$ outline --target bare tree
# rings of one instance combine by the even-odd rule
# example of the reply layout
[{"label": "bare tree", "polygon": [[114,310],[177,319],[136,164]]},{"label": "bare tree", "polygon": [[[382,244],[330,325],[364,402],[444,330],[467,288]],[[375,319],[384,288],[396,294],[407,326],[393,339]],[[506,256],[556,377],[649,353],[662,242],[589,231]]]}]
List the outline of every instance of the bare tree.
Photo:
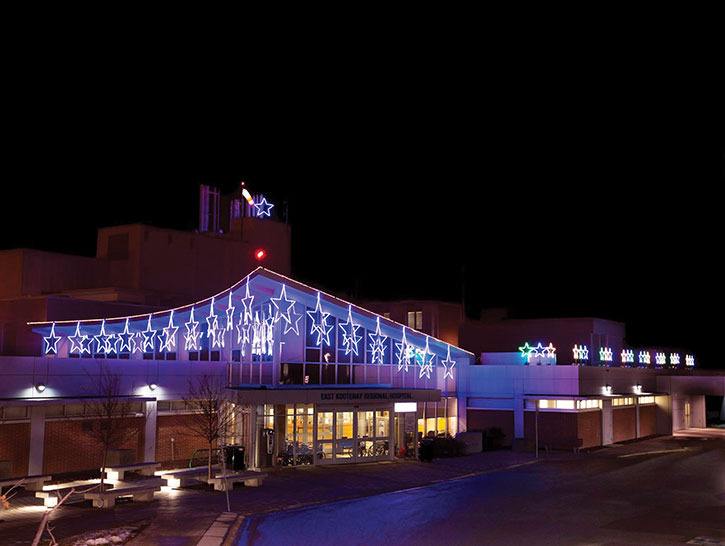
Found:
[{"label": "bare tree", "polygon": [[120,448],[126,441],[136,435],[137,412],[133,411],[133,399],[123,395],[121,388],[121,380],[120,375],[112,373],[103,368],[95,381],[95,392],[92,399],[85,404],[85,415],[95,417],[86,433],[101,445],[102,449],[101,472],[101,481],[100,488],[103,489],[105,474],[109,451],[116,448]]},{"label": "bare tree", "polygon": [[184,399],[187,409],[192,412],[185,418],[185,426],[189,432],[204,439],[208,446],[208,456],[207,460],[208,478],[212,479],[212,453],[214,446],[221,447],[221,443],[225,439],[234,419],[234,413],[225,395],[226,384],[216,376],[203,375],[189,381],[188,395]]}]

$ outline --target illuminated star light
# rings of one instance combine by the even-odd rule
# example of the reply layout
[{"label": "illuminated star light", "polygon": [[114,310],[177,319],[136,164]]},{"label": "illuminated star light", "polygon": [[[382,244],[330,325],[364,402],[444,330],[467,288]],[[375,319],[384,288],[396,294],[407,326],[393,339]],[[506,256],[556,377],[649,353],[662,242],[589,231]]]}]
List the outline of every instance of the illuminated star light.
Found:
[{"label": "illuminated star light", "polygon": [[401,343],[395,343],[398,353],[396,356],[397,360],[398,371],[403,369],[408,373],[411,360],[415,355],[414,347],[407,342],[406,334],[405,332],[406,328],[404,325]]},{"label": "illuminated star light", "polygon": [[638,355],[638,359],[640,364],[644,364],[649,365],[651,362],[651,357],[649,352],[647,351],[640,351]]},{"label": "illuminated star light", "polygon": [[96,354],[108,354],[111,348],[110,339],[114,336],[107,335],[105,331],[105,318],[102,322],[100,332],[98,335],[94,335],[93,337],[96,342]]},{"label": "illuminated star light", "polygon": [[607,347],[602,347],[599,351],[599,355],[600,361],[605,362],[612,362],[613,360],[613,352],[611,348]]},{"label": "illuminated star light", "polygon": [[527,362],[529,361],[533,350],[535,350],[527,343],[529,342],[525,342],[524,346],[519,347],[518,349],[521,353],[522,358],[527,360]]},{"label": "illuminated star light", "polygon": [[358,344],[362,337],[362,336],[357,335],[357,331],[361,326],[353,323],[351,311],[351,305],[349,305],[347,321],[338,325],[342,332],[343,340],[343,345],[345,348],[345,355],[349,355],[351,352],[357,356],[358,354]]},{"label": "illuminated star light", "polygon": [[233,320],[235,308],[232,303],[232,293],[230,290],[228,297],[228,302],[226,312],[226,323],[225,327],[226,331],[232,331],[234,325]]},{"label": "illuminated star light", "polygon": [[252,317],[252,308],[254,297],[250,295],[249,286],[249,278],[247,278],[245,290],[245,297],[240,300],[244,308],[243,314],[247,320],[251,321]]},{"label": "illuminated star light", "polygon": [[299,328],[299,323],[303,316],[302,314],[296,315],[298,314],[292,314],[291,317],[292,321],[285,325],[284,335],[291,331],[293,331],[298,337],[300,333]]},{"label": "illuminated star light", "polygon": [[660,352],[656,353],[655,358],[656,365],[664,365],[666,364],[666,360],[667,358],[665,353]]},{"label": "illuminated star light", "polygon": [[[280,318],[284,319],[287,324],[291,324],[292,320],[291,315],[294,311],[295,300],[288,299],[286,293],[286,287],[283,283],[279,298],[270,298],[270,300],[275,307],[274,322],[278,322]],[[286,311],[282,311],[282,309],[286,309]]]},{"label": "illuminated star light", "polygon": [[588,349],[586,345],[580,345],[575,344],[573,350],[574,360],[588,360]]},{"label": "illuminated star light", "polygon": [[369,333],[368,335],[371,341],[369,345],[371,353],[371,364],[383,364],[385,349],[386,349],[385,342],[387,340],[387,336],[381,334],[380,325],[380,317],[378,316],[376,320],[376,329],[374,333]]},{"label": "illuminated star light", "polygon": [[[312,321],[310,329],[310,334],[317,334],[316,346],[321,346],[324,340],[324,344],[329,347],[331,344],[329,335],[333,328],[332,325],[327,324],[327,318],[329,317],[329,313],[323,312],[321,308],[320,293],[318,290],[315,310],[306,312]],[[320,317],[319,323],[317,323],[317,317]]]},{"label": "illuminated star light", "polygon": [[189,321],[185,323],[186,332],[184,334],[185,345],[184,349],[187,351],[200,351],[198,340],[201,334],[198,330],[199,322],[194,319],[194,308],[192,305]]},{"label": "illuminated star light", "polygon": [[670,364],[675,366],[680,364],[680,355],[677,353],[671,353],[670,356]]},{"label": "illuminated star light", "polygon": [[160,347],[160,351],[171,351],[175,350],[176,344],[176,335],[178,328],[173,323],[173,316],[174,312],[173,309],[170,313],[168,326],[162,329],[162,335],[164,336],[164,340],[161,343]]},{"label": "illuminated star light", "polygon": [[556,349],[551,342],[550,342],[547,347],[544,347],[543,350],[542,356],[546,357],[547,358],[554,358],[555,356]]},{"label": "illuminated star light", "polygon": [[444,369],[444,380],[447,378],[454,379],[453,374],[453,369],[455,366],[456,362],[450,358],[450,344],[448,347],[446,359],[440,362]]},{"label": "illuminated star light", "polygon": [[214,298],[212,296],[209,315],[206,319],[207,323],[207,338],[212,338],[212,349],[217,348],[224,348],[224,337],[220,330],[217,316],[214,310]]},{"label": "illuminated star light", "polygon": [[147,327],[145,331],[141,332],[142,338],[141,349],[143,353],[149,352],[153,352],[155,349],[155,343],[154,338],[156,337],[157,331],[151,328],[151,314],[149,314],[147,322]]},{"label": "illuminated star light", "polygon": [[621,352],[621,362],[624,363],[634,363],[634,353],[632,349],[627,350],[623,349]]},{"label": "illuminated star light", "polygon": [[236,327],[237,331],[237,344],[240,344],[242,355],[246,355],[245,351],[245,347],[250,341],[250,323],[249,318],[245,312],[240,313],[238,322]]},{"label": "illuminated star light", "polygon": [[686,366],[690,367],[694,367],[695,365],[695,360],[693,355],[686,355],[685,360],[685,362]]},{"label": "illuminated star light", "polygon": [[90,354],[89,341],[89,336],[80,334],[80,323],[78,320],[74,336],[69,336],[68,338],[71,343],[70,353],[74,353],[78,352],[79,354],[86,353]]},{"label": "illuminated star light", "polygon": [[417,349],[415,357],[420,366],[419,371],[419,379],[425,375],[429,379],[431,378],[431,374],[433,370],[433,362],[434,354],[430,353],[428,336],[426,336],[426,343],[423,350]]},{"label": "illuminated star light", "polygon": [[261,218],[265,216],[270,217],[271,215],[270,213],[275,204],[268,203],[265,197],[263,197],[259,203],[254,203],[254,206],[257,210],[257,217]]},{"label": "illuminated star light", "polygon": [[53,322],[51,328],[50,335],[43,338],[45,343],[45,354],[57,354],[57,347],[58,343],[62,338],[55,335],[55,322]]},{"label": "illuminated star light", "polygon": [[129,320],[130,319],[126,318],[124,329],[121,333],[117,334],[117,352],[121,353],[126,352],[132,353],[136,350],[135,335],[129,332]]},{"label": "illuminated star light", "polygon": [[265,317],[263,312],[262,333],[263,333],[262,342],[263,353],[265,353],[269,356],[272,356],[273,352],[274,336],[274,313],[272,310],[272,305],[268,303],[268,311]]},{"label": "illuminated star light", "polygon": [[262,355],[262,325],[261,325],[258,312],[255,312],[254,319],[252,326],[252,339],[251,350],[252,354],[258,355]]}]

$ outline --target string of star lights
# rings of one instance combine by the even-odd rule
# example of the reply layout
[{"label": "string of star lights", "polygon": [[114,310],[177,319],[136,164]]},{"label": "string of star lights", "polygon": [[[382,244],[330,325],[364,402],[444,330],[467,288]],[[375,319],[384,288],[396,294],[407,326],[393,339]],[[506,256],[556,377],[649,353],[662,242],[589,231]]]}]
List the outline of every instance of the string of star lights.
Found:
[{"label": "string of star lights", "polygon": [[245,318],[251,321],[252,317],[252,308],[254,297],[250,295],[249,286],[249,276],[247,279],[245,290],[245,297],[240,300],[243,306],[243,311]]},{"label": "string of star lights", "polygon": [[676,366],[680,364],[680,355],[677,353],[671,353],[670,356],[670,364],[674,366]]},{"label": "string of star lights", "polygon": [[229,291],[227,307],[225,312],[226,314],[226,318],[225,331],[232,331],[234,325],[233,320],[235,309],[232,302],[232,290]]},{"label": "string of star lights", "polygon": [[294,311],[295,300],[288,299],[286,293],[286,287],[283,283],[279,298],[270,298],[270,300],[274,306],[275,310],[274,315],[274,321],[275,323],[282,319],[289,325],[292,321],[291,315]]},{"label": "string of star lights", "polygon": [[236,327],[237,331],[237,343],[240,347],[241,353],[242,356],[246,356],[246,346],[250,343],[251,323],[250,319],[245,310],[245,312],[239,314],[239,319]]},{"label": "string of star lights", "polygon": [[357,335],[357,331],[361,326],[354,324],[351,311],[351,304],[348,307],[348,314],[346,322],[337,324],[342,332],[343,340],[343,346],[345,350],[345,355],[352,353],[357,356],[358,354],[358,346],[359,342],[362,338],[362,336]]},{"label": "string of star lights", "polygon": [[575,344],[573,348],[573,354],[574,360],[588,360],[589,356],[589,351],[587,346],[583,345],[579,346],[580,345]]},{"label": "string of star lights", "polygon": [[612,362],[613,360],[613,352],[611,348],[607,347],[601,347],[599,350],[599,358],[601,362]]},{"label": "string of star lights", "polygon": [[667,362],[667,357],[665,353],[661,352],[657,352],[655,355],[655,364],[661,366],[665,365]]},{"label": "string of star lights", "polygon": [[194,307],[192,306],[190,313],[189,320],[185,324],[186,331],[184,334],[184,347],[186,351],[200,351],[199,338],[201,334],[198,330],[199,322],[194,319]]},{"label": "string of star lights", "polygon": [[266,343],[264,352],[269,356],[272,356],[273,352],[274,336],[274,330],[275,316],[272,310],[272,305],[268,304],[267,314],[264,323],[264,342]]},{"label": "string of star lights", "polygon": [[224,336],[219,327],[218,316],[215,312],[214,307],[215,301],[212,296],[209,315],[206,319],[207,325],[207,338],[211,338],[212,342],[212,349],[216,348],[220,349],[224,347]]},{"label": "string of star lights", "polygon": [[255,355],[262,355],[262,326],[259,317],[259,312],[255,310],[254,319],[252,326],[252,332],[251,353]]},{"label": "string of star lights", "polygon": [[538,342],[536,347],[531,347],[527,341],[525,344],[517,349],[521,352],[521,356],[528,364],[532,357],[554,358],[556,349],[551,342],[545,347],[541,342]]},{"label": "string of star lights", "polygon": [[430,352],[429,347],[429,340],[427,335],[424,350],[416,349],[415,357],[419,367],[419,379],[425,375],[427,379],[430,379],[433,369],[433,359],[435,355]]},{"label": "string of star lights", "polygon": [[385,342],[387,340],[387,336],[381,334],[380,323],[380,318],[379,315],[376,319],[376,328],[374,333],[368,333],[370,340],[369,346],[371,354],[371,364],[383,364],[385,349],[386,349]]},{"label": "string of star lights", "polygon": [[621,352],[621,361],[623,364],[630,363],[634,363],[635,356],[634,355],[634,351],[630,349],[623,349]]},{"label": "string of star lights", "polygon": [[96,354],[107,354],[111,351],[111,347],[110,340],[111,336],[107,335],[105,331],[105,318],[101,324],[101,328],[99,334],[93,336],[96,343]]},{"label": "string of star lights", "polygon": [[650,365],[651,363],[651,357],[649,351],[640,351],[638,354],[638,358],[639,364]]},{"label": "string of star lights", "polygon": [[[307,315],[311,318],[310,334],[317,334],[316,345],[318,347],[322,345],[324,340],[324,345],[331,346],[330,337],[330,333],[333,327],[326,322],[330,314],[321,310],[320,293],[318,290],[317,295],[316,306],[313,311],[307,311]],[[319,317],[319,323],[317,322]]]},{"label": "string of star lights", "polygon": [[685,364],[687,367],[691,367],[695,366],[695,360],[693,355],[689,355],[689,354],[685,356]]},{"label": "string of star lights", "polygon": [[176,335],[178,328],[173,323],[173,319],[174,311],[172,310],[169,316],[169,322],[167,327],[162,328],[162,335],[164,338],[160,343],[160,351],[164,351],[171,352],[175,350],[176,344]]},{"label": "string of star lights", "polygon": [[452,360],[450,356],[450,345],[448,345],[447,354],[446,359],[439,362],[444,367],[444,380],[447,378],[454,379],[453,374],[453,368],[455,367],[456,361]]}]

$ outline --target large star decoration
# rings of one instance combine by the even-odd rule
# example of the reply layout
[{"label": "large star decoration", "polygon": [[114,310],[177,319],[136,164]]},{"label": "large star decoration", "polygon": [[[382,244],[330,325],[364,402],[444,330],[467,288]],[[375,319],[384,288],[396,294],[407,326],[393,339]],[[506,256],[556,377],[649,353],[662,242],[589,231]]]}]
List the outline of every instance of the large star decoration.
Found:
[{"label": "large star decoration", "polygon": [[303,316],[302,314],[296,315],[298,314],[291,314],[291,322],[285,325],[284,335],[291,331],[295,333],[294,334],[299,336],[300,333],[299,328],[299,323]]},{"label": "large star decoration", "polygon": [[397,370],[400,371],[403,369],[407,372],[409,371],[409,367],[411,363],[411,359],[414,355],[414,350],[411,345],[408,344],[405,331],[405,325],[400,343],[395,343],[398,353],[396,356],[397,360]]},{"label": "large star decoration", "polygon": [[439,361],[444,368],[444,379],[447,378],[454,379],[453,373],[453,369],[455,366],[456,362],[450,358],[450,345],[448,345],[447,355],[445,360]]},{"label": "large star decoration", "polygon": [[153,352],[155,349],[155,339],[157,331],[151,328],[151,314],[149,314],[147,322],[147,326],[146,330],[141,332],[142,338],[141,348],[143,353],[149,352]]},{"label": "large star decoration", "polygon": [[76,353],[81,354],[86,353],[90,353],[89,344],[89,336],[80,333],[80,323],[78,320],[75,332],[73,336],[69,336],[68,339],[71,342],[70,353]]},{"label": "large star decoration", "polygon": [[527,343],[529,342],[525,342],[524,346],[519,347],[518,349],[521,353],[521,357],[524,359],[529,360],[534,349]]},{"label": "large star decoration", "polygon": [[175,350],[176,344],[176,335],[178,328],[173,323],[173,315],[174,313],[172,309],[169,317],[169,321],[168,326],[162,329],[162,334],[164,338],[161,343],[160,350],[163,351],[171,351]]},{"label": "large star decoration", "polygon": [[110,351],[110,339],[112,336],[107,335],[105,331],[105,319],[102,322],[100,331],[98,335],[94,335],[93,337],[96,342],[96,354],[108,354]]},{"label": "large star decoration", "polygon": [[315,310],[306,312],[311,319],[310,334],[317,334],[316,345],[320,347],[323,343],[327,346],[331,346],[330,333],[333,327],[327,323],[327,318],[329,317],[329,313],[321,311],[320,293],[318,290]]},{"label": "large star decoration", "polygon": [[274,306],[274,323],[278,322],[280,318],[284,319],[287,324],[291,324],[292,320],[291,315],[294,310],[295,301],[287,298],[286,291],[286,287],[283,283],[279,298],[270,298],[270,300]]},{"label": "large star decoration", "polygon": [[57,354],[57,347],[58,343],[61,339],[61,337],[55,335],[55,322],[53,322],[51,328],[49,336],[43,338],[45,343],[45,354]]},{"label": "large star decoration", "polygon": [[247,320],[251,321],[252,317],[252,308],[254,297],[250,295],[249,286],[249,279],[247,279],[245,290],[245,297],[240,300],[243,306],[243,313],[245,317],[245,321]]},{"label": "large star decoration", "polygon": [[220,330],[217,316],[214,309],[214,298],[212,296],[209,315],[206,319],[207,323],[207,338],[211,338],[212,342],[212,349],[217,348],[224,348],[224,337]]},{"label": "large star decoration", "polygon": [[262,197],[261,201],[258,203],[254,203],[254,207],[256,208],[257,213],[257,217],[261,218],[265,216],[270,217],[271,210],[275,205],[267,202],[266,198]]},{"label": "large star decoration", "polygon": [[431,352],[430,354],[428,337],[426,335],[426,342],[424,350],[416,349],[416,360],[419,365],[419,378],[421,378],[425,375],[430,380],[433,369],[433,360],[434,356]]},{"label": "large star decoration", "polygon": [[185,343],[185,351],[198,351],[199,349],[198,339],[201,334],[198,330],[199,322],[194,319],[194,309],[193,305],[190,314],[189,321],[185,323],[185,327],[186,331],[184,335]]},{"label": "large star decoration", "polygon": [[117,334],[117,352],[122,353],[127,352],[132,353],[136,350],[135,343],[135,334],[129,333],[129,320],[130,319],[126,318],[124,329],[121,333]]},{"label": "large star decoration", "polygon": [[387,340],[387,336],[381,334],[380,323],[380,318],[378,315],[376,322],[376,328],[374,333],[367,333],[370,339],[371,363],[374,364],[383,364],[385,349],[385,341]]},{"label": "large star decoration", "polygon": [[556,349],[551,342],[550,342],[547,347],[545,347],[544,346],[542,355],[548,358],[554,358],[555,356]]},{"label": "large star decoration", "polygon": [[360,326],[353,323],[351,311],[351,304],[348,308],[348,316],[346,322],[342,323],[338,325],[342,332],[343,340],[342,342],[345,349],[345,355],[352,353],[357,356],[358,354],[358,343],[363,338],[356,333]]},{"label": "large star decoration", "polygon": [[226,331],[232,331],[234,325],[233,320],[235,309],[232,303],[232,293],[230,290],[229,294],[227,307],[225,312],[226,314],[226,322],[225,327]]},{"label": "large star decoration", "polygon": [[240,313],[238,322],[236,327],[237,331],[237,344],[241,345],[242,354],[245,354],[245,345],[250,342],[250,322],[246,312],[242,312],[244,313]]}]

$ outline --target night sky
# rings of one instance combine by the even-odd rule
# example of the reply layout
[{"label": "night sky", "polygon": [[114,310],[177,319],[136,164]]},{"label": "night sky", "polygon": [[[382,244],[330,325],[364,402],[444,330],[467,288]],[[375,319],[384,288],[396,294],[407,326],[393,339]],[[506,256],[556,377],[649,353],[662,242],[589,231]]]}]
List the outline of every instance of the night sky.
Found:
[{"label": "night sky", "polygon": [[252,190],[263,191],[279,204],[287,199],[293,232],[293,276],[337,293],[360,298],[435,298],[460,301],[464,277],[466,312],[474,319],[484,307],[508,307],[514,317],[592,315],[628,322],[628,341],[635,345],[670,346],[694,351],[703,367],[719,367],[716,326],[704,312],[722,294],[713,287],[722,247],[719,218],[725,170],[724,141],[705,127],[708,113],[672,108],[672,96],[567,94],[500,89],[491,94],[435,88],[398,90],[362,85],[354,98],[339,88],[326,93],[271,94],[264,103],[243,97],[228,111],[207,98],[189,113],[195,98],[145,97],[138,89],[129,97],[111,102],[98,98],[65,96],[11,115],[0,227],[0,248],[26,247],[93,255],[96,227],[136,221],[183,229],[196,228],[198,184],[209,183],[231,192],[243,178]]}]

